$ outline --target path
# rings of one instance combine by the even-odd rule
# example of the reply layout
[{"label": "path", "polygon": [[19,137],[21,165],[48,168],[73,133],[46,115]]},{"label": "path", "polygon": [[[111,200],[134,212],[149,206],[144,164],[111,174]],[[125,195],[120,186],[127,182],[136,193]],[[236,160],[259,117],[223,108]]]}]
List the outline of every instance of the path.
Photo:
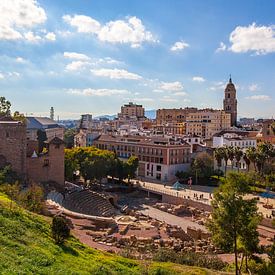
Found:
[{"label": "path", "polygon": [[160,221],[166,222],[167,224],[180,226],[185,232],[187,231],[187,227],[193,227],[197,229],[202,229],[200,230],[206,231],[206,230],[205,226],[201,225],[198,224],[187,219],[183,217],[179,217],[152,207],[148,205],[142,204],[143,209],[138,211],[145,215]]}]

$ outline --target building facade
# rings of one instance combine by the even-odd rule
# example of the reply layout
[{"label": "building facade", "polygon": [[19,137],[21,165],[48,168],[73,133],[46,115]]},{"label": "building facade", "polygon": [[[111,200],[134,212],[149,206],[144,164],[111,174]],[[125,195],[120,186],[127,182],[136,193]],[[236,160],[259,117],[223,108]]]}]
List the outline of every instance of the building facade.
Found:
[{"label": "building facade", "polygon": [[231,78],[230,76],[229,82],[226,87],[224,92],[223,109],[225,112],[231,115],[231,126],[236,126],[237,124],[237,107],[236,90],[235,86],[232,82]]},{"label": "building facade", "polygon": [[38,136],[38,132],[39,130],[45,133],[48,141],[54,139],[52,138],[57,137],[63,140],[64,138],[64,128],[60,126],[53,120],[49,118],[45,117],[26,117],[27,131],[27,139],[30,140],[37,140]]},{"label": "building facade", "polygon": [[80,116],[82,117],[81,118],[79,128],[82,129],[92,129],[93,125],[93,119],[91,114],[84,114]]},{"label": "building facade", "polygon": [[26,138],[26,126],[23,122],[17,121],[0,121],[0,169],[7,165],[11,165],[12,170],[14,170],[19,176],[25,177],[26,173],[26,145],[27,147]]},{"label": "building facade", "polygon": [[224,129],[229,129],[231,125],[231,115],[222,110],[204,109],[199,111],[193,113],[189,113],[186,118],[186,134],[189,135],[196,135],[205,139],[209,139],[216,133]]},{"label": "building facade", "polygon": [[37,154],[35,152],[30,156],[28,156],[26,160],[27,162],[27,179],[38,183],[45,182],[53,181],[61,185],[64,185],[64,168],[65,170],[64,163],[64,142],[56,136],[51,141],[47,142],[46,151],[45,153]]},{"label": "building facade", "polygon": [[165,182],[175,180],[175,173],[178,171],[185,171],[189,168],[191,160],[191,146],[183,141],[181,140],[174,140],[157,137],[153,137],[129,136],[125,137],[119,136],[102,135],[93,143],[97,148],[107,150],[114,151],[119,158],[126,159],[133,155],[138,157],[139,161],[138,176],[145,179]]},{"label": "building facade", "polygon": [[138,119],[144,119],[145,117],[145,110],[142,105],[135,104],[132,102],[128,102],[130,103],[123,105],[125,106],[121,106],[121,111],[122,112],[118,113],[118,118],[121,119],[129,119],[133,118]]},{"label": "building facade", "polygon": [[187,115],[191,112],[195,112],[199,109],[195,108],[191,107],[192,108],[186,107],[188,108],[170,109],[158,109],[156,113],[156,121],[158,125],[169,123],[182,123],[186,121],[186,119]]}]

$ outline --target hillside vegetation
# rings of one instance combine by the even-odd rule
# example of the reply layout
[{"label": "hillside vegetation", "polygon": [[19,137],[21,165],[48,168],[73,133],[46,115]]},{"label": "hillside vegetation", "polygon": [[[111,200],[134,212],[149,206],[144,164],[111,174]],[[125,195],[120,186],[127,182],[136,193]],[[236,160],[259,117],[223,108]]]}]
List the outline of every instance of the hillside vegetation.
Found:
[{"label": "hillside vegetation", "polygon": [[10,201],[4,194],[0,193],[0,274],[94,274],[159,274],[218,274],[209,270],[200,268],[180,265],[169,263],[145,262],[137,261],[128,259],[108,253],[104,253],[88,247],[79,242],[78,240],[72,237],[63,245],[58,246],[54,242],[51,237],[50,225],[51,219],[25,210],[14,203],[11,205]]}]

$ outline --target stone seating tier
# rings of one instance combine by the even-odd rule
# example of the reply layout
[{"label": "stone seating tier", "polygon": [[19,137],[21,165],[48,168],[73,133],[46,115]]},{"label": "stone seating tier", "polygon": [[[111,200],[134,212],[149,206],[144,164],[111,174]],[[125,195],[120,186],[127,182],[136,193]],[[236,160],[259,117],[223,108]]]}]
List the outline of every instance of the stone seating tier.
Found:
[{"label": "stone seating tier", "polygon": [[79,191],[77,190],[73,192],[69,193],[66,194],[63,202],[63,206],[69,210],[80,213],[88,215],[90,215],[108,217],[112,216],[115,214],[115,210],[113,206],[110,202],[108,202],[110,201],[100,194],[97,193],[90,190],[85,189]]}]

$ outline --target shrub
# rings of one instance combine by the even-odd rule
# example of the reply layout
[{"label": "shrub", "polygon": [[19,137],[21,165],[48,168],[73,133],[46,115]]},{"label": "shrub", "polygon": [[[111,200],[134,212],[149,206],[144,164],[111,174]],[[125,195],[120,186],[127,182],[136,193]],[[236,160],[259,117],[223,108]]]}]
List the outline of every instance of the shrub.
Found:
[{"label": "shrub", "polygon": [[63,244],[68,237],[69,239],[70,233],[70,229],[66,221],[66,219],[60,216],[55,216],[52,221],[52,236],[55,241],[56,244]]},{"label": "shrub", "polygon": [[23,206],[24,207],[30,211],[38,213],[41,213],[43,209],[44,204],[43,200],[44,194],[43,190],[39,185],[32,183],[27,189],[20,194],[20,201]]},{"label": "shrub", "polygon": [[192,266],[197,266],[211,269],[220,270],[224,269],[226,267],[226,263],[225,263],[220,259],[216,256],[208,256],[203,254],[192,252],[183,252],[177,253],[173,250],[169,249],[161,249],[154,255],[153,260],[157,261],[166,262],[171,262]]}]

